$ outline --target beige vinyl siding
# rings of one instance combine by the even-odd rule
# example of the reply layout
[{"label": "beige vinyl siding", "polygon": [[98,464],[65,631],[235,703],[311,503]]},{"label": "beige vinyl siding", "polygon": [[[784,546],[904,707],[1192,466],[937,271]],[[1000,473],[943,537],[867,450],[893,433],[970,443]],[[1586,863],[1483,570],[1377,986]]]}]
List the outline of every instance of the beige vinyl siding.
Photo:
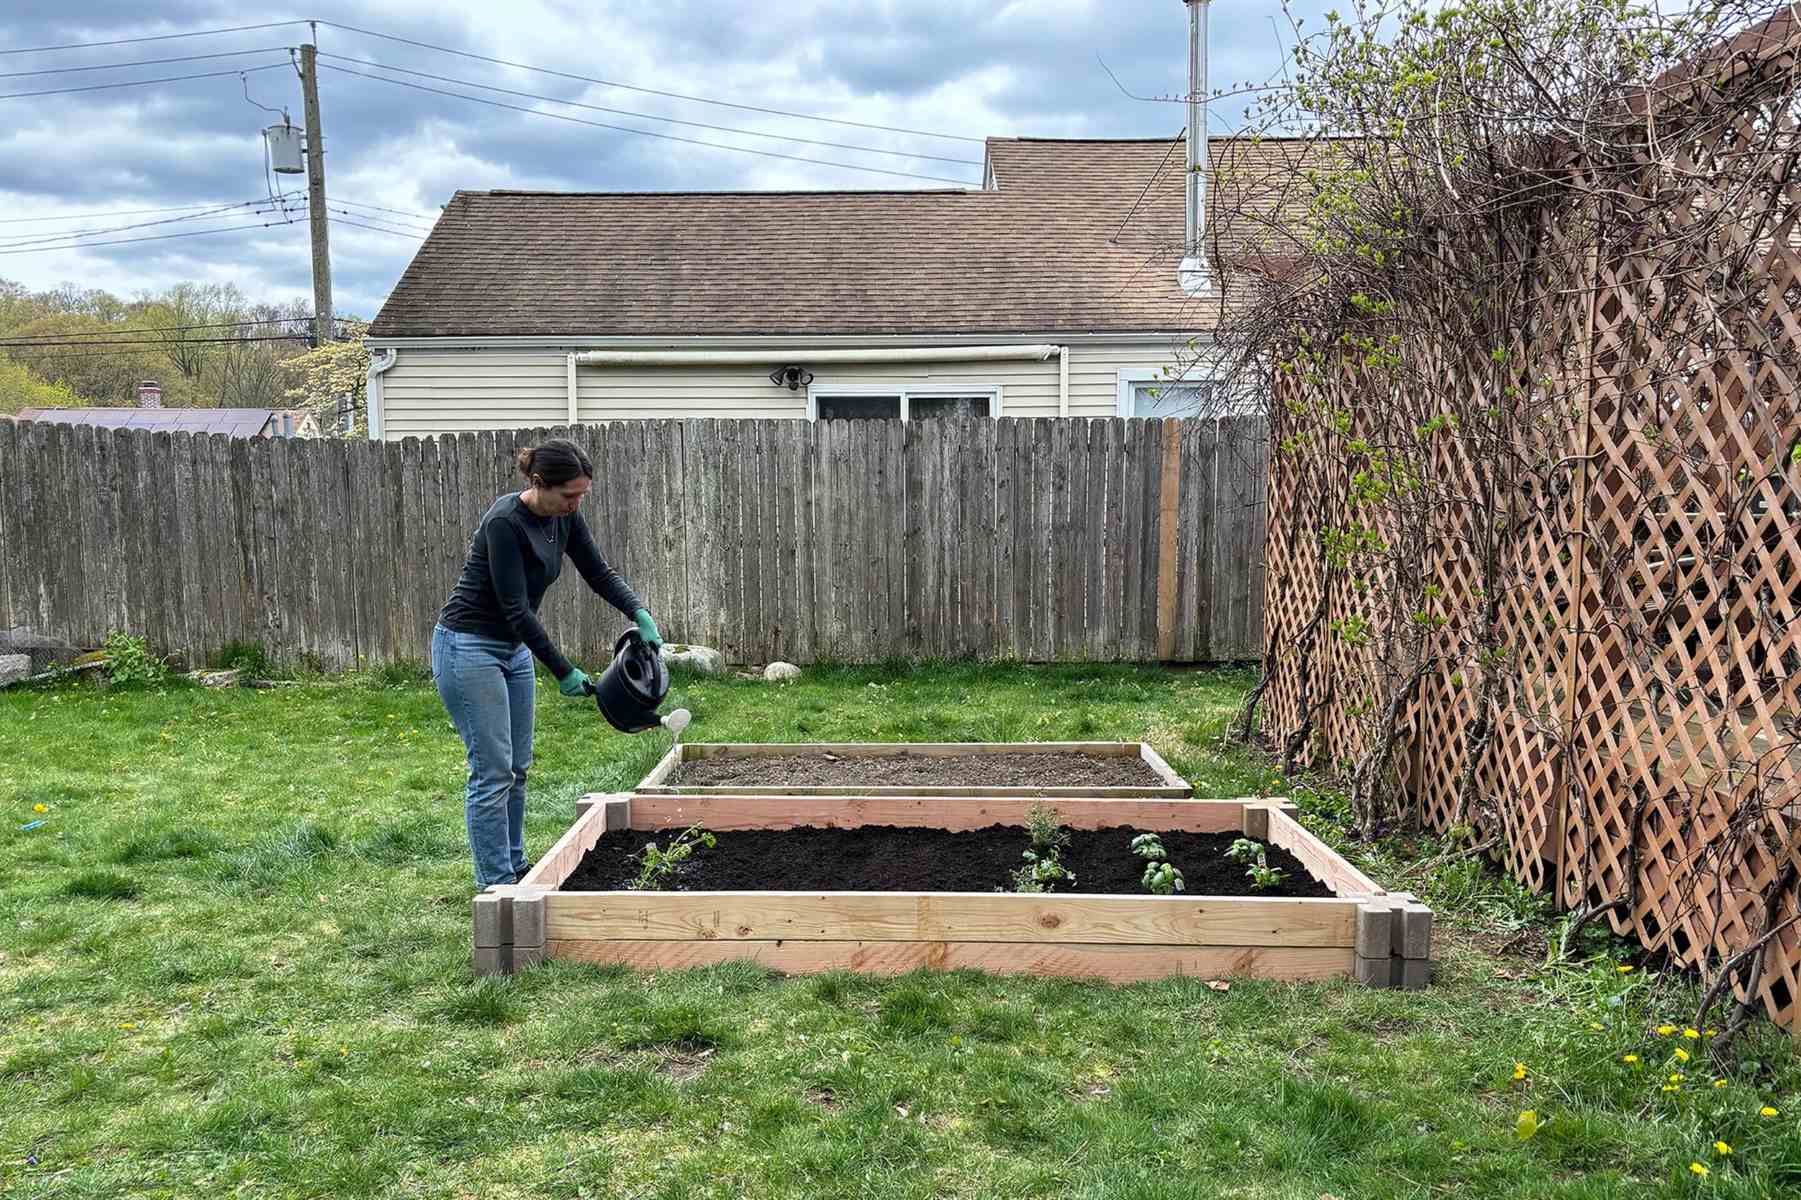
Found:
[{"label": "beige vinyl siding", "polygon": [[[475,349],[442,351],[401,348],[394,366],[382,376],[385,438],[389,439],[485,429],[559,425],[567,422],[566,352]],[[579,367],[577,373],[579,420],[585,423],[629,419],[696,417],[804,419],[808,411],[808,389],[794,391],[769,383],[767,367]],[[861,390],[886,385],[915,389],[1000,388],[1003,416],[1052,417],[1059,415],[1059,363],[1055,356],[1043,361],[838,364],[814,369],[814,392],[838,386]],[[1119,369],[1156,370],[1173,362],[1174,346],[1164,340],[1137,344],[1073,345],[1069,353],[1070,416],[1106,417],[1116,414]],[[771,359],[806,364],[806,353],[780,351]],[[1053,336],[1032,340],[1055,344]]]},{"label": "beige vinyl siding", "polygon": [[383,435],[385,440],[469,431],[567,424],[566,354],[559,351],[468,350],[444,351],[399,350],[395,365],[380,377],[383,391]]},{"label": "beige vinyl siding", "polygon": [[1111,417],[1118,415],[1118,382],[1121,369],[1158,371],[1167,367],[1173,374],[1194,358],[1194,350],[1165,340],[1158,342],[1133,345],[1113,344],[1071,346],[1070,352],[1070,416]]}]

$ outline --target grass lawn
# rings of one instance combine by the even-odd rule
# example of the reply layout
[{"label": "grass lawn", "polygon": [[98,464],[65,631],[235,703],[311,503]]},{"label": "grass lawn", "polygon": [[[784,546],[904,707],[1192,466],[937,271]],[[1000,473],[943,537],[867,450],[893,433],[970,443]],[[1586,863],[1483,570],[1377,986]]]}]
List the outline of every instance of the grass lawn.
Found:
[{"label": "grass lawn", "polygon": [[[84,685],[0,693],[0,1021],[0,1193],[9,1198],[118,1196],[1065,1197],[1087,1198],[1718,1195],[1801,1195],[1801,1070],[1779,1030],[1759,1029],[1719,1087],[1700,1039],[1656,1032],[1694,1005],[1692,987],[1643,967],[1619,973],[1624,948],[1607,946],[1579,968],[1543,970],[1543,904],[1464,862],[1416,886],[1441,912],[1440,981],[1419,995],[1332,985],[1235,984],[1221,993],[1191,979],[1127,987],[976,975],[785,978],[745,965],[645,976],[554,962],[508,981],[470,978],[470,872],[462,826],[461,749],[428,682],[393,673],[271,691],[124,691]],[[797,684],[681,679],[673,700],[694,710],[693,738],[711,740],[1023,740],[1147,738],[1207,796],[1283,790],[1265,765],[1211,749],[1251,678],[1242,672],[954,667],[811,671]],[[627,787],[668,747],[666,735],[618,736],[592,710],[542,687],[527,850],[537,855],[567,826],[578,793]],[[1310,820],[1329,832],[1332,800],[1309,796]],[[1533,1137],[1517,1135],[1522,1109],[1537,1113]],[[1376,857],[1379,879],[1401,867]]]}]

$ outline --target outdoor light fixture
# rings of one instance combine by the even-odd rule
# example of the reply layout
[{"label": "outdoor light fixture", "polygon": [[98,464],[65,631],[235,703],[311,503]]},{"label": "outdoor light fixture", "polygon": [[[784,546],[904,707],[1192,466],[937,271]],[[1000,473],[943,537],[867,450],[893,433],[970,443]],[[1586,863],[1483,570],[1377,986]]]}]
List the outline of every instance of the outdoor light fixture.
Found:
[{"label": "outdoor light fixture", "polygon": [[773,385],[785,386],[792,391],[797,391],[802,387],[810,385],[814,378],[813,373],[798,365],[791,365],[775,368],[768,377]]}]

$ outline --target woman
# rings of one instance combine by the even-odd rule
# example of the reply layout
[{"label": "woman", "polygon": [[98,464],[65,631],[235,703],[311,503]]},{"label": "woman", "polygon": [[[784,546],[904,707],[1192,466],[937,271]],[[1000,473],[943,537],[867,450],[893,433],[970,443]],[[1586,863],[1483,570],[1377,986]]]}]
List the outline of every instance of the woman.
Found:
[{"label": "woman", "polygon": [[438,691],[467,749],[466,822],[478,888],[517,882],[529,868],[522,843],[526,780],[532,756],[535,678],[533,656],[549,668],[564,696],[584,697],[589,678],[559,652],[536,615],[546,589],[559,578],[565,553],[595,593],[635,621],[646,642],[656,649],[663,643],[654,621],[622,578],[606,565],[578,508],[592,486],[593,464],[576,444],[560,438],[518,453],[517,464],[529,487],[498,499],[481,519],[456,586],[440,613],[432,641],[432,672]]}]

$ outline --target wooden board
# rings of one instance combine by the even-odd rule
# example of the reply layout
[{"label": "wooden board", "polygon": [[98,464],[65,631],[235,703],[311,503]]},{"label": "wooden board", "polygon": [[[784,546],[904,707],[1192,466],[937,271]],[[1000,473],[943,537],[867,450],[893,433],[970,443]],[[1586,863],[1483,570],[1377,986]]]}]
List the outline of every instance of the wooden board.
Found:
[{"label": "wooden board", "polygon": [[606,807],[604,803],[596,803],[588,808],[550,849],[542,855],[519,884],[525,886],[557,886],[573,872],[606,831]]},{"label": "wooden board", "polygon": [[684,762],[719,757],[740,758],[773,757],[830,752],[844,758],[878,757],[905,754],[921,757],[989,756],[1029,753],[1063,753],[1102,757],[1139,757],[1165,781],[1158,785],[1110,786],[1056,786],[882,785],[808,786],[789,784],[761,787],[738,784],[717,786],[669,785],[661,782],[669,776],[662,764],[638,785],[637,791],[648,794],[771,796],[1083,797],[1100,798],[1184,798],[1192,795],[1192,788],[1169,768],[1147,745],[1125,742],[1005,743],[893,743],[752,743],[736,744],[686,743],[679,747]]},{"label": "wooden board", "polygon": [[[699,824],[712,831],[800,827],[847,828],[869,825],[915,826],[970,831],[996,824],[1020,825],[1038,799],[962,794],[943,797],[898,796],[862,794],[849,796],[729,794],[677,795],[637,793],[633,795],[632,828],[651,830]],[[1158,799],[1154,800],[1072,798],[1059,800],[1054,806],[1061,824],[1078,830],[1127,825],[1157,831],[1234,832],[1242,829],[1244,802],[1235,800]]]},{"label": "wooden board", "polygon": [[999,893],[896,892],[566,892],[546,897],[546,940],[825,940],[1037,942],[1169,945],[1352,947],[1358,906],[1356,900],[1127,896],[1066,896]]},{"label": "wooden board", "polygon": [[1339,896],[1382,895],[1385,891],[1281,809],[1272,807],[1269,814],[1269,842],[1291,853],[1320,881],[1333,889]]},{"label": "wooden board", "polygon": [[673,970],[749,960],[777,971],[800,974],[843,969],[874,974],[899,974],[921,969],[944,970],[972,969],[1001,974],[1024,974],[1097,979],[1120,984],[1178,976],[1304,981],[1350,977],[1355,965],[1352,949],[1332,947],[1253,947],[1231,946],[990,943],[986,942],[814,941],[556,940],[546,942],[548,957],[645,970]]}]

